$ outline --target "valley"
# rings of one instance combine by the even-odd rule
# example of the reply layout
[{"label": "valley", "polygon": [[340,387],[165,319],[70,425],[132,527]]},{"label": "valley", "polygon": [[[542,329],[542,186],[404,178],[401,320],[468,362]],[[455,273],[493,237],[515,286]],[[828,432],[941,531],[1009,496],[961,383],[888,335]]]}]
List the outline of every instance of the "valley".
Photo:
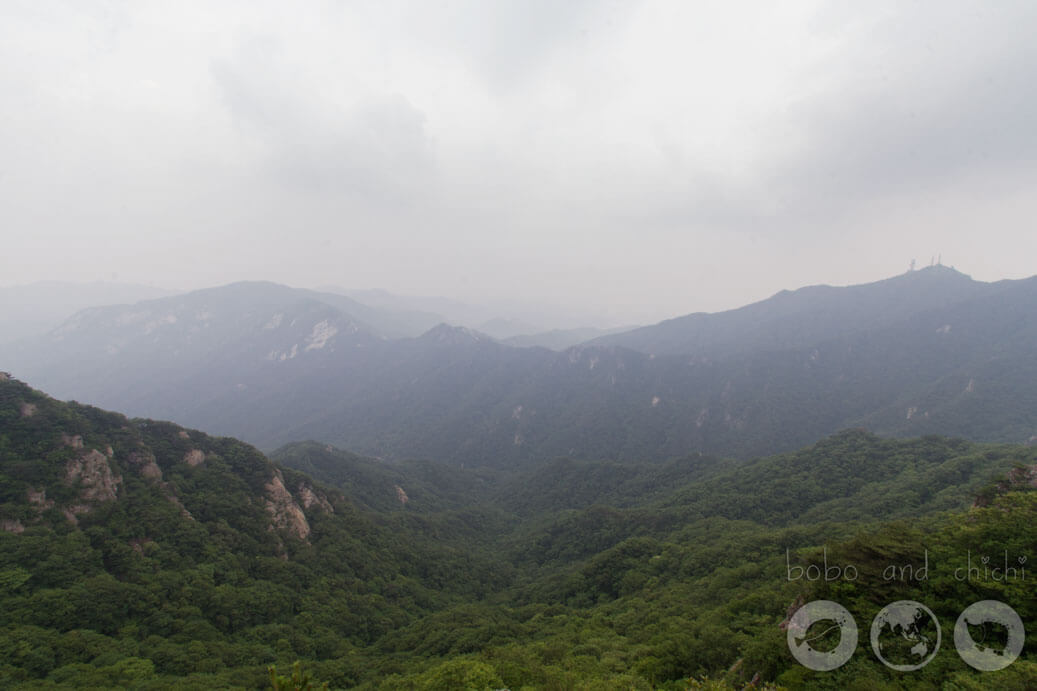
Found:
[{"label": "valley", "polygon": [[[1025,620],[1037,615],[1037,602],[1027,581],[954,580],[946,568],[925,582],[884,580],[879,575],[887,563],[954,563],[964,548],[994,544],[1013,555],[1031,552],[1037,493],[1016,468],[1037,468],[1037,450],[943,438],[883,439],[863,431],[845,431],[794,453],[746,460],[694,456],[642,463],[580,461],[562,458],[519,469],[462,468],[426,461],[387,463],[314,442],[293,443],[265,457],[247,444],[179,427],[56,401],[16,380],[0,382],[2,563],[5,654],[0,676],[18,687],[251,688],[262,686],[270,663],[285,671],[296,661],[315,678],[338,688],[687,688],[690,679],[745,683],[756,677],[790,687],[834,688],[864,678],[879,686],[894,682],[888,669],[862,651],[835,674],[810,673],[789,658],[781,623],[796,601],[836,596],[860,617],[870,617],[877,601],[919,597],[944,617],[989,593],[1008,599]],[[856,566],[861,581],[790,579],[789,560],[803,568],[822,560]],[[976,674],[949,650],[926,668],[926,678],[968,683]],[[1026,655],[999,677],[1023,689],[1037,669]]]}]

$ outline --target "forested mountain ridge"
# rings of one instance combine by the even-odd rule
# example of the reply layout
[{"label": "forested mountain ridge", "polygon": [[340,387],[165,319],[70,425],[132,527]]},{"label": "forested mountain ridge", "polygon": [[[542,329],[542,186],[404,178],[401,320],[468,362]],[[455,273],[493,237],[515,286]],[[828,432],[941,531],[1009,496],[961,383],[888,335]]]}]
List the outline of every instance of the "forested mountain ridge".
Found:
[{"label": "forested mountain ridge", "polygon": [[[487,465],[520,465],[549,456],[632,459],[678,457],[690,452],[747,457],[796,448],[845,427],[864,426],[881,433],[909,436],[928,433],[961,434],[977,440],[1025,443],[1037,433],[1037,376],[1031,351],[1037,335],[1037,280],[1013,283],[1009,291],[925,312],[883,328],[822,341],[802,350],[761,351],[716,361],[679,355],[653,356],[614,347],[576,347],[558,355],[535,349],[508,349],[492,343],[429,352],[415,343],[391,344],[399,355],[371,365],[364,377],[349,381],[356,398],[329,393],[324,410],[291,432],[298,438],[314,438],[384,457],[415,455]],[[388,421],[406,422],[389,429]]]},{"label": "forested mountain ridge", "polygon": [[[516,571],[516,585],[484,606],[434,615],[385,638],[384,650],[439,656],[425,671],[389,678],[381,688],[453,688],[469,675],[529,688],[688,688],[687,676],[707,675],[724,680],[718,688],[740,688],[755,677],[759,686],[771,679],[790,688],[847,688],[854,679],[868,679],[867,688],[901,688],[908,682],[980,689],[993,681],[1003,688],[1025,689],[1037,681],[1037,667],[1031,652],[995,678],[968,668],[952,649],[950,628],[963,608],[984,597],[999,596],[1026,617],[1037,614],[1037,599],[1024,583],[1002,584],[989,578],[957,584],[951,575],[967,549],[1006,550],[1025,555],[1034,545],[1035,494],[1015,496],[1012,491],[1030,491],[1037,450],[973,444],[957,438],[885,439],[851,429],[799,452],[742,463],[695,458],[659,464],[627,464],[558,460],[502,477],[493,500],[524,518],[501,541]],[[927,602],[943,618],[945,649],[917,680],[893,673],[870,654],[864,640],[849,666],[833,676],[808,671],[790,658],[782,625],[798,601],[834,596],[849,607],[863,627],[881,606],[900,598]],[[856,588],[787,578],[786,548],[793,567],[829,561],[861,568],[869,580]],[[927,551],[934,564],[933,589],[925,582],[884,580],[881,572],[890,564],[922,563]],[[1008,480],[990,484],[989,479],[1005,472]],[[988,508],[966,511],[977,499]]]},{"label": "forested mountain ridge", "polygon": [[358,674],[349,653],[425,612],[483,594],[481,589],[499,580],[487,564],[380,526],[336,491],[272,463],[252,447],[229,438],[215,438],[165,422],[133,420],[89,406],[58,402],[3,374],[0,384],[0,571],[4,613],[0,621],[3,654],[0,676],[5,687],[46,677],[59,687],[169,687],[176,678],[187,688],[257,688],[267,683],[266,665],[302,657],[337,660],[324,674],[341,685]]},{"label": "forested mountain ridge", "polygon": [[[163,513],[197,523],[213,519],[225,520],[233,530],[249,533],[257,542],[284,552],[284,543],[276,537],[279,531],[305,542],[311,531],[305,511],[335,513],[328,495],[298,474],[288,478],[256,450],[234,440],[214,438],[167,423],[142,420],[134,421],[87,406],[59,403],[14,380],[1,382],[4,430],[3,519],[8,532],[20,533],[36,525],[76,525],[132,496],[161,498],[174,508]],[[246,513],[220,512],[226,505],[214,496],[197,497],[192,490],[208,492],[222,485],[228,490],[231,482],[235,491],[248,493],[247,502],[251,507]],[[148,532],[164,532],[167,523],[135,525],[140,540],[149,541]]]},{"label": "forested mountain ridge", "polygon": [[[267,450],[308,438],[386,459],[419,457],[471,466],[516,467],[558,456],[628,460],[662,459],[695,453],[745,458],[799,448],[846,427],[864,426],[879,433],[909,436],[933,433],[965,436],[974,440],[1019,443],[1037,440],[1037,372],[1031,350],[1037,339],[1037,279],[980,284],[948,268],[934,267],[866,286],[805,289],[700,321],[710,347],[696,354],[650,354],[615,345],[579,345],[560,353],[541,348],[513,348],[464,327],[438,325],[416,338],[391,339],[327,301],[273,284],[240,284],[129,308],[83,313],[42,342],[4,356],[5,367],[62,397],[87,400],[131,414],[158,417],[244,439]],[[222,304],[224,318],[206,318],[205,304]]]},{"label": "forested mountain ridge", "polygon": [[322,443],[307,441],[289,444],[272,452],[269,457],[281,466],[299,471],[327,485],[336,487],[354,504],[374,511],[385,512],[404,509],[426,512],[452,510],[493,502],[503,476],[487,469],[460,469],[454,465],[407,459],[391,463],[359,455]]},{"label": "forested mountain ridge", "polygon": [[[342,486],[341,491],[270,461],[245,444],[150,420],[132,420],[85,405],[61,403],[5,376],[0,385],[0,679],[6,687],[256,688],[265,684],[267,664],[284,669],[296,660],[335,688],[400,689],[507,688],[686,688],[688,676],[725,675],[745,683],[756,674],[797,686],[824,684],[790,661],[780,625],[796,597],[816,595],[813,584],[783,578],[786,548],[802,563],[825,543],[855,559],[875,561],[873,547],[861,552],[857,544],[885,545],[881,522],[891,517],[921,522],[935,536],[925,544],[948,559],[963,543],[958,533],[976,517],[954,517],[982,494],[981,534],[972,531],[969,544],[992,544],[1000,520],[1015,551],[1033,543],[1033,501],[1012,497],[1029,482],[991,482],[1037,465],[1037,449],[937,438],[890,440],[852,429],[795,453],[743,462],[694,457],[654,463],[607,463],[559,459],[517,472],[446,468],[425,462],[389,463],[310,443],[290,445],[276,455]],[[981,680],[947,655],[932,671],[935,679]],[[879,684],[894,683],[883,666],[860,652],[854,670]],[[977,585],[941,593],[945,613],[986,592]],[[1013,589],[1006,594],[1025,617],[1035,614],[1031,592]],[[1029,656],[1010,669],[1021,688],[1035,679]],[[915,536],[889,554],[914,558]],[[843,542],[873,525],[881,538]]]}]

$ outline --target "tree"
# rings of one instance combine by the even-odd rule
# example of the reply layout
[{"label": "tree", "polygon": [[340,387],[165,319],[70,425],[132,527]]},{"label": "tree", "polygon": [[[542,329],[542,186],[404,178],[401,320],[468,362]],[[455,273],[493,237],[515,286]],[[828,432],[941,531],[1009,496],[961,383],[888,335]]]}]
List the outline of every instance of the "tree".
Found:
[{"label": "tree", "polygon": [[271,687],[274,691],[311,691],[314,689],[328,689],[328,684],[319,682],[312,679],[309,672],[303,672],[299,661],[296,661],[292,666],[291,676],[282,676],[277,674],[276,665],[271,665],[268,669],[270,677]]}]

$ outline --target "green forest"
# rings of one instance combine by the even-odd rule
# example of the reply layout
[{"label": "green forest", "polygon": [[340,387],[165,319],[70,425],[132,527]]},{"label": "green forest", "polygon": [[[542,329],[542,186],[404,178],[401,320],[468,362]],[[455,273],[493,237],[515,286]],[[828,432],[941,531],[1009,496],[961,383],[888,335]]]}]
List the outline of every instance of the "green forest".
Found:
[{"label": "green forest", "polygon": [[[0,683],[4,688],[191,689],[235,688],[484,689],[968,689],[1037,687],[1037,595],[1027,557],[1037,570],[1037,449],[936,437],[888,440],[858,429],[844,431],[799,451],[748,460],[696,456],[644,462],[559,458],[511,469],[472,468],[420,461],[388,463],[313,442],[295,443],[266,456],[243,442],[55,400],[15,380],[0,381]],[[953,648],[955,622],[966,607],[981,600],[1000,600],[1014,608],[1028,628],[1022,656],[1000,672],[980,672],[967,665]],[[798,605],[818,599],[837,601],[853,615],[861,636],[850,661],[832,672],[812,672],[790,654],[787,630]],[[928,664],[914,672],[895,672],[872,653],[867,632],[885,605],[902,600],[922,602],[938,619],[942,645]],[[1014,570],[990,571],[1000,561]]]}]

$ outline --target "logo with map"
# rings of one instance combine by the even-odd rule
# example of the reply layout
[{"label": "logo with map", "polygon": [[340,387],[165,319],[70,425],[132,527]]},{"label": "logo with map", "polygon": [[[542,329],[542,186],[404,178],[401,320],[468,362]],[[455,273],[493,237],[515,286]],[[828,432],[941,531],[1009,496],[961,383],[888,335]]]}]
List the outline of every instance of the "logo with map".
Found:
[{"label": "logo with map", "polygon": [[[787,628],[787,644],[794,658],[804,666],[815,671],[831,671],[845,664],[854,653],[858,640],[858,629],[852,614],[838,603],[826,600],[816,600],[800,606],[781,628]],[[941,646],[942,634],[938,619],[928,607],[916,601],[902,600],[883,607],[871,622],[870,641],[875,655],[884,664],[895,671],[910,672],[922,668],[934,658]],[[1025,630],[1022,620],[1013,608],[1001,601],[983,600],[972,604],[960,614],[954,628],[954,642],[957,652],[968,665],[980,671],[998,671],[1011,665],[1020,655],[1025,642]]]},{"label": "logo with map", "polygon": [[[960,614],[954,629],[954,643],[959,654],[966,663],[979,671],[996,671],[1005,668],[1017,659],[1023,648],[1025,633],[1023,622],[1015,610],[1000,601],[984,600],[971,605]],[[1002,634],[1006,640],[1001,640]]]},{"label": "logo with map", "polygon": [[[858,642],[858,630],[855,620],[847,609],[838,603],[826,600],[816,600],[808,603],[799,608],[790,620],[787,630],[787,638],[789,649],[796,660],[809,669],[816,671],[831,671],[846,663],[854,653]],[[833,647],[824,645],[830,642],[838,632],[837,644]]]},{"label": "logo with map", "polygon": [[899,671],[914,671],[928,664],[938,651],[941,643],[941,628],[935,614],[923,604],[910,600],[902,600],[887,605],[876,616],[871,625],[870,639],[873,650],[878,659],[892,669]]}]

